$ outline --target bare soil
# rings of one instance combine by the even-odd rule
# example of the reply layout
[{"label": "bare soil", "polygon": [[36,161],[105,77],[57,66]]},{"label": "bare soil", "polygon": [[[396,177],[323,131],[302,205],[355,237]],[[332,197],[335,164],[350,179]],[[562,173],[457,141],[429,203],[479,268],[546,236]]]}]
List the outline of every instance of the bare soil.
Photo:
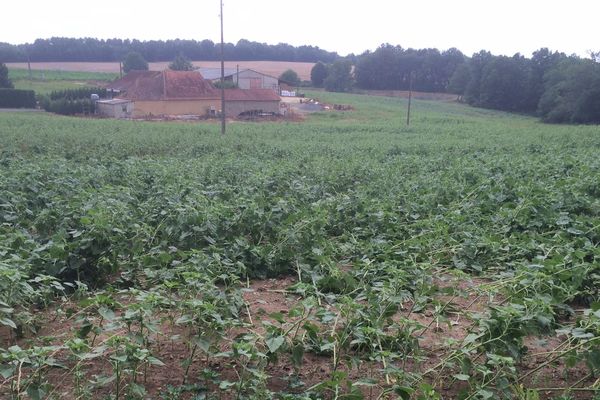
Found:
[{"label": "bare soil", "polygon": [[[451,350],[459,346],[468,334],[475,331],[477,326],[472,315],[484,312],[490,305],[502,303],[503,299],[489,296],[485,289],[490,282],[483,279],[466,279],[449,275],[440,277],[434,281],[435,286],[457,289],[453,295],[439,295],[436,300],[444,306],[444,313],[435,313],[431,307],[415,312],[412,302],[407,302],[394,318],[405,318],[417,322],[424,327],[415,333],[423,361],[419,363],[412,361],[403,366],[409,371],[425,373],[426,379],[433,383],[445,398],[452,399],[465,384],[452,378],[453,372],[435,367],[450,354]],[[243,296],[247,306],[244,320],[250,327],[245,329],[264,333],[264,321],[273,321],[269,315],[276,313],[286,314],[303,299],[287,289],[297,281],[293,276],[283,278],[254,281],[244,290]],[[152,338],[153,352],[167,367],[150,367],[147,372],[148,379],[145,384],[150,398],[157,398],[169,385],[180,386],[184,374],[183,361],[188,353],[186,345],[180,340],[171,340],[174,335],[185,336],[184,329],[164,321],[160,327],[161,333]],[[328,379],[332,372],[332,359],[307,352],[299,371],[284,357],[268,366],[266,371],[271,377],[267,382],[272,391],[289,390],[289,382],[298,378],[308,387]],[[43,326],[40,332],[18,341],[19,346],[26,347],[31,343],[59,344],[73,336],[77,327],[71,318],[56,310],[76,309],[78,305],[67,302],[43,312]],[[524,383],[526,387],[553,388],[567,387],[580,380],[587,374],[584,366],[568,369],[558,360],[532,373]],[[530,352],[517,367],[522,374],[533,371],[548,360],[550,354],[563,343],[563,338],[551,335],[544,338],[528,337],[526,343]],[[55,389],[53,394],[62,399],[74,399],[73,363],[65,350],[60,350],[53,356],[67,365],[69,369],[53,369],[48,372],[48,377]],[[190,370],[190,383],[196,383],[202,369],[210,368],[220,374],[222,379],[236,380],[238,371],[235,364],[222,358],[204,359],[197,357]],[[343,363],[341,370],[349,372],[349,379],[356,380],[369,376],[379,381],[382,388],[386,385],[386,378],[376,371],[383,366],[379,363],[360,359],[358,368]],[[107,356],[87,361],[83,365],[87,381],[96,376],[112,374]],[[102,398],[110,394],[115,388],[105,387],[94,390],[94,398]],[[365,397],[369,399],[376,399],[382,390],[375,388],[364,388]],[[0,341],[8,346],[14,343],[6,329],[0,329]],[[542,399],[549,399],[561,393],[551,390],[540,392]],[[576,394],[578,399],[591,399],[593,395],[587,391]],[[242,328],[229,333],[229,339],[243,332]],[[0,398],[6,389],[5,382],[0,381]],[[229,340],[224,340],[221,350],[226,352]],[[121,297],[120,302],[125,305],[133,300]],[[99,336],[95,344],[102,343],[107,337]],[[223,399],[230,398],[224,394]],[[579,382],[583,385],[590,382]],[[426,372],[435,369],[432,373]]]}]

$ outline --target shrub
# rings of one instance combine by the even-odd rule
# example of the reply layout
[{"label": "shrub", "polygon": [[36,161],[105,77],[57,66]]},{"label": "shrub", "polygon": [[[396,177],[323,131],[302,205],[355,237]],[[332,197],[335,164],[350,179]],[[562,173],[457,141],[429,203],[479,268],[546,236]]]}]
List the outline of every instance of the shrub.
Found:
[{"label": "shrub", "polygon": [[105,88],[93,87],[84,87],[86,88],[74,89],[68,89],[64,90],[54,91],[50,93],[50,100],[69,99],[67,100],[90,99],[92,94],[98,94],[102,98],[107,97],[107,91]]},{"label": "shrub", "polygon": [[23,90],[0,88],[0,108],[35,108],[36,104],[35,96],[35,92],[31,90]]},{"label": "shrub", "polygon": [[89,99],[73,99],[62,98],[54,100],[46,98],[41,101],[42,106],[46,111],[63,115],[71,115],[91,113],[95,113],[95,103]]}]

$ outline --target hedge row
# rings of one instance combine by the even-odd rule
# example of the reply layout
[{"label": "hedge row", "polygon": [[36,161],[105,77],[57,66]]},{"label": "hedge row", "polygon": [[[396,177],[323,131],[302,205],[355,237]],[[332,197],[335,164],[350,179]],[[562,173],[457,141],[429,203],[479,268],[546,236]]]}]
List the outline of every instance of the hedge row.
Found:
[{"label": "hedge row", "polygon": [[80,99],[72,100],[65,98],[54,100],[48,98],[42,99],[41,105],[46,111],[58,114],[67,115],[86,114],[95,112],[95,103],[89,99]]},{"label": "hedge row", "polygon": [[54,91],[50,93],[50,99],[52,100],[69,99],[67,100],[90,99],[92,94],[98,94],[101,98],[105,98],[107,95],[107,89],[103,88],[95,87],[86,87],[78,89],[70,89],[64,90]]},{"label": "hedge row", "polygon": [[22,90],[1,88],[0,91],[0,108],[35,108],[36,105],[35,92],[31,90]]}]

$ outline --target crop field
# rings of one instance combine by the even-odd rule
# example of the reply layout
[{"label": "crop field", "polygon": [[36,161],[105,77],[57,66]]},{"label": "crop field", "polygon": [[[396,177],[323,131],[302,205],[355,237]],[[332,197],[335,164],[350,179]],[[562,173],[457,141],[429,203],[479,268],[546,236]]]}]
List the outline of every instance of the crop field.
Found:
[{"label": "crop field", "polygon": [[412,126],[404,126],[405,99],[309,93],[325,102],[353,105],[354,111],[315,113],[302,122],[232,123],[223,138],[216,123],[201,124],[81,119],[42,114],[0,113],[0,398],[7,399],[431,399],[600,399],[600,128],[593,126],[544,125],[532,118],[470,108],[450,102],[414,101]]},{"label": "crop field", "polygon": [[16,89],[29,90],[33,90],[38,94],[48,94],[53,91],[69,89],[76,89],[84,87],[95,87],[102,83],[113,80],[118,77],[118,73],[74,71],[52,70],[40,70],[32,69],[31,78],[27,69],[20,69],[9,69],[9,77],[13,83]]}]

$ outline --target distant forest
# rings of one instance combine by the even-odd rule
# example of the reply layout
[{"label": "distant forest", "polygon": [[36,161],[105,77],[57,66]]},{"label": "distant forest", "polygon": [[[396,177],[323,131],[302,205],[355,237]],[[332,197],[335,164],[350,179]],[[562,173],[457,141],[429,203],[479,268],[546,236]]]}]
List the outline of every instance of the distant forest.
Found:
[{"label": "distant forest", "polygon": [[410,85],[415,91],[456,93],[464,101],[473,106],[541,116],[545,122],[566,123],[600,123],[600,71],[599,54],[592,54],[589,60],[543,48],[533,53],[531,59],[518,54],[511,56],[496,56],[487,51],[481,51],[468,58],[455,48],[442,52],[436,49],[413,50],[387,44],[372,52],[366,52],[356,58],[354,75],[357,87],[365,89],[391,89],[408,90]]},{"label": "distant forest", "polygon": [[[325,77],[329,74],[330,90],[346,91],[352,88],[383,90],[408,90],[411,86],[415,91],[432,92],[447,92],[457,94],[465,102],[473,106],[541,116],[544,121],[562,123],[600,123],[600,53],[593,54],[587,59],[542,48],[528,58],[520,54],[512,56],[496,56],[483,50],[468,57],[455,48],[442,51],[435,49],[411,49],[385,44],[375,50],[345,57],[313,46],[293,46],[282,43],[276,45],[240,40],[235,44],[227,43],[225,47],[225,60],[254,61],[322,62],[318,67],[324,70],[317,86],[322,85]],[[104,40],[89,38],[52,38],[38,40],[30,44],[14,45],[0,42],[0,62],[49,61],[120,61],[131,51],[139,52],[147,61],[169,61],[181,54],[192,60],[212,61],[220,58],[220,46],[209,40],[186,40],[148,41],[114,39]]]},{"label": "distant forest", "polygon": [[[67,38],[55,37],[48,39],[37,39],[33,43],[16,45],[5,43],[0,43],[0,62],[39,62],[61,61],[96,62],[109,62],[122,60],[127,53],[134,51],[140,53],[148,62],[161,61],[171,61],[181,53],[192,60],[213,61],[220,59],[220,45],[208,40],[197,41],[193,40],[142,41],[125,39],[110,39],[104,40],[92,38]],[[329,52],[313,46],[302,46],[296,47],[283,43],[272,45],[250,41],[242,39],[235,44],[227,43],[224,47],[225,60],[246,61],[253,60],[307,62],[331,62],[340,57],[334,52]]]}]

